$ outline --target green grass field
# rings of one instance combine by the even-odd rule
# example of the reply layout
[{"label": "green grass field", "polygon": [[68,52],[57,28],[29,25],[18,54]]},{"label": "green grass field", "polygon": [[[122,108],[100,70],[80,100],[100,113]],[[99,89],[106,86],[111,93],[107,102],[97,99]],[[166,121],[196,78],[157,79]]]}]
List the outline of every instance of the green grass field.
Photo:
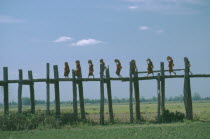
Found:
[{"label": "green grass field", "polygon": [[24,131],[11,131],[13,132],[8,131],[0,132],[0,138],[3,139],[27,139],[32,138],[47,139],[77,139],[81,138],[98,139],[98,138],[103,139],[108,139],[112,138],[117,139],[126,138],[149,138],[147,139],[154,138],[164,138],[169,139],[173,138],[175,139],[179,138],[190,139],[205,139],[210,138],[210,131],[209,133],[210,126],[210,122],[194,122],[190,123],[186,123],[166,124],[159,124],[161,125],[155,124],[142,124],[144,125],[138,124],[126,124],[102,126],[98,126],[88,127],[85,126],[77,128],[66,127],[63,129],[52,129]]},{"label": "green grass field", "polygon": [[[206,138],[210,138],[210,101],[202,101],[198,102],[193,102],[193,107],[194,117],[199,118],[199,121],[192,122],[187,120],[182,123],[158,124],[154,124],[150,121],[154,121],[155,117],[157,113],[157,104],[153,103],[141,103],[141,113],[144,118],[146,122],[138,124],[129,124],[129,104],[113,104],[114,115],[117,123],[113,125],[109,124],[108,109],[107,104],[105,107],[105,113],[106,125],[104,126],[97,125],[95,126],[82,125],[77,127],[66,126],[61,129],[42,129],[40,126],[40,129],[28,131],[0,131],[0,139],[9,138],[71,138],[131,138],[199,138],[203,139]],[[85,108],[88,118],[93,120],[98,123],[99,121],[99,104],[95,105],[86,104]],[[176,112],[175,111],[185,112],[184,104],[180,102],[175,102],[173,103],[166,103],[166,109]],[[61,108],[62,113],[72,112],[72,105],[62,105]],[[36,110],[37,109],[45,110],[45,106],[36,106]],[[17,107],[12,107],[9,111],[17,111]],[[3,110],[4,109],[0,108],[0,114],[3,114]],[[24,109],[28,109],[30,107],[24,107]],[[53,109],[53,105],[51,108]]]}]

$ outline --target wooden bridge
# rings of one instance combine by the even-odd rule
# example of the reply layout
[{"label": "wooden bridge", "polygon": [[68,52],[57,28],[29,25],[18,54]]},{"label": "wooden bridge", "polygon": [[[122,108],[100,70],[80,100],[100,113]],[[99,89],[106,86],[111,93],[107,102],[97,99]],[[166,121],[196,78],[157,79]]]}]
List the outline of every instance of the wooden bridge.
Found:
[{"label": "wooden bridge", "polygon": [[[133,111],[133,96],[135,96],[135,106],[136,120],[139,121],[140,119],[140,103],[139,80],[157,80],[157,89],[158,105],[157,118],[159,123],[160,118],[160,114],[164,112],[165,108],[165,79],[172,78],[184,78],[184,84],[183,88],[185,109],[186,111],[186,118],[190,120],[193,119],[193,113],[191,91],[190,78],[205,78],[205,77],[209,78],[210,74],[201,74],[189,75],[190,68],[188,67],[189,61],[186,57],[184,60],[185,64],[185,69],[176,69],[173,71],[184,71],[184,75],[165,75],[166,70],[164,68],[164,64],[162,61],[160,64],[160,70],[153,71],[158,73],[157,76],[143,77],[137,76],[142,73],[147,73],[147,71],[140,72],[139,73],[137,69],[133,74],[131,69],[132,67],[130,62],[130,70],[129,77],[119,78],[114,78],[110,77],[109,68],[104,71],[104,68],[102,64],[100,66],[100,78],[82,78],[82,72],[77,79],[75,75],[75,70],[72,70],[72,78],[59,78],[58,70],[58,66],[56,65],[53,66],[54,73],[54,77],[52,80],[50,77],[50,65],[48,62],[46,65],[46,78],[38,79],[33,79],[32,71],[28,71],[28,79],[23,79],[23,73],[21,69],[19,69],[19,80],[8,80],[8,67],[3,67],[3,79],[0,83],[0,86],[3,86],[4,90],[4,112],[6,116],[9,112],[9,91],[8,84],[14,83],[18,83],[18,112],[21,113],[22,111],[22,85],[29,85],[30,90],[31,110],[32,113],[35,113],[35,100],[34,83],[38,82],[42,82],[46,83],[46,113],[49,114],[50,110],[50,84],[54,84],[55,94],[55,106],[56,116],[60,116],[60,94],[59,83],[68,81],[72,82],[73,94],[73,112],[76,118],[78,118],[77,99],[77,89],[79,93],[80,110],[81,118],[86,120],[83,91],[83,81],[95,81],[100,82],[100,124],[104,125],[104,86],[106,83],[108,99],[109,113],[110,122],[113,123],[114,121],[114,117],[112,104],[112,100],[111,81],[118,81],[129,82],[130,101],[129,105],[130,113],[130,122],[132,123],[134,122]],[[105,71],[106,76],[103,75]]]}]

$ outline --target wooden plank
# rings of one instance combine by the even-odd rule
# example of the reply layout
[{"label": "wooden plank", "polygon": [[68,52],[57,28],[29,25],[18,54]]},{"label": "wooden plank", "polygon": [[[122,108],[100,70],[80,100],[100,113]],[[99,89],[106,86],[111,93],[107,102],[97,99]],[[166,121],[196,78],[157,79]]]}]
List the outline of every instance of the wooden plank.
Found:
[{"label": "wooden plank", "polygon": [[192,104],[191,89],[190,81],[189,70],[190,72],[188,65],[189,65],[189,61],[188,58],[185,58],[184,60],[185,64],[185,68],[184,83],[184,101],[186,113],[186,117],[188,120],[192,120],[193,118],[193,113]]},{"label": "wooden plank", "polygon": [[81,116],[81,117],[84,121],[86,119],[85,110],[84,102],[83,87],[83,83],[81,79],[82,79],[82,69],[80,69],[79,82],[78,81],[79,94],[80,106]]},{"label": "wooden plank", "polygon": [[104,71],[104,65],[102,64],[100,64],[100,124],[103,125],[104,125],[104,77],[103,79]]},{"label": "wooden plank", "polygon": [[50,85],[49,81],[50,77],[50,65],[48,62],[46,65],[46,114],[50,114]]},{"label": "wooden plank", "polygon": [[56,116],[60,116],[60,97],[59,82],[59,77],[58,66],[56,65],[53,66],[54,72],[54,77],[55,81],[54,85],[55,93],[55,104]]},{"label": "wooden plank", "polygon": [[134,75],[134,87],[135,93],[136,107],[136,120],[139,121],[140,121],[140,99],[139,88],[138,73],[137,72],[139,71],[136,71]]},{"label": "wooden plank", "polygon": [[113,113],[112,100],[111,85],[110,76],[109,67],[106,71],[106,75],[107,81],[106,79],[107,87],[107,92],[108,100],[109,112],[110,122],[113,123],[114,123],[114,117]]},{"label": "wooden plank", "polygon": [[30,82],[29,89],[30,87],[30,94],[31,108],[31,113],[34,114],[35,112],[35,100],[34,91],[34,87],[33,76],[32,71],[28,71],[28,78]]},{"label": "wooden plank", "polygon": [[192,74],[194,75],[189,75],[190,78],[206,78],[204,77],[209,78],[210,76],[210,74]]},{"label": "wooden plank", "polygon": [[73,92],[73,112],[76,119],[78,119],[78,115],[77,102],[77,89],[75,75],[75,70],[72,70],[72,76],[73,80],[72,84]]},{"label": "wooden plank", "polygon": [[132,64],[130,61],[130,71],[129,76],[130,74],[129,86],[130,96],[129,97],[129,101],[130,115],[130,123],[133,123],[133,84],[132,69]]},{"label": "wooden plank", "polygon": [[8,114],[9,112],[9,95],[8,80],[8,67],[3,67],[3,74],[4,88],[3,86],[4,90],[4,114]]},{"label": "wooden plank", "polygon": [[21,113],[22,111],[22,86],[23,74],[22,69],[19,69],[19,78],[18,91],[18,113]]},{"label": "wooden plank", "polygon": [[[174,69],[174,71],[184,71],[186,69]],[[144,73],[148,73],[148,71],[142,71],[138,72],[139,74]],[[153,73],[157,72],[161,72],[161,70],[154,70]],[[164,72],[168,72],[170,70],[164,70]]]},{"label": "wooden plank", "polygon": [[161,77],[161,95],[160,93],[161,99],[160,98],[161,102],[161,112],[163,113],[165,110],[165,80],[164,75],[165,77],[165,73],[164,70],[165,72],[164,67],[164,62],[162,62],[160,63]]},{"label": "wooden plank", "polygon": [[160,123],[160,88],[161,90],[160,84],[161,80],[160,77],[160,73],[158,73],[157,86],[157,91],[158,105],[157,118],[157,122]]},{"label": "wooden plank", "polygon": [[[209,78],[210,76],[210,74],[192,74],[194,75],[189,75],[190,78]],[[161,78],[169,79],[172,78],[184,78],[184,75],[164,75],[166,76],[161,76]],[[116,78],[110,77],[110,80],[113,81],[122,81],[122,82],[126,81],[130,81],[130,77]],[[146,77],[138,77],[138,80],[157,80],[158,77],[156,76],[148,76],[150,77],[144,76]],[[81,79],[76,79],[76,81],[82,80],[83,81],[100,81],[100,78],[83,78]],[[71,78],[59,78],[58,80],[62,82],[69,81],[73,81],[73,79]],[[46,82],[46,78],[42,78],[44,79],[34,79],[33,82]],[[8,80],[8,83],[19,83],[19,80]],[[23,80],[23,85],[29,85],[30,83],[30,81],[28,80]],[[49,79],[49,83],[52,84],[53,84],[57,81],[54,79]],[[0,85],[2,86],[4,85],[4,81],[0,81]],[[104,79],[105,81],[107,80],[105,79]]]}]

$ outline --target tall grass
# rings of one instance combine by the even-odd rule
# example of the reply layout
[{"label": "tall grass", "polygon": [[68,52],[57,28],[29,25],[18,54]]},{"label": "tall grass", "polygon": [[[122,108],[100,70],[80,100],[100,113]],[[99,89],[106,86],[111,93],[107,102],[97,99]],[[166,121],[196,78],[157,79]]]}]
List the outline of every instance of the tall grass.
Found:
[{"label": "tall grass", "polygon": [[43,114],[45,113],[45,111],[39,110],[36,111],[36,114],[31,114],[30,110],[28,110],[21,113],[11,112],[10,114],[6,115],[1,115],[0,118],[0,130],[7,130],[11,131],[16,130],[29,130],[39,128],[60,128],[66,125],[75,126],[82,124],[86,124],[93,125],[94,123],[93,121],[89,120],[76,119],[74,115],[71,113],[66,113],[62,114],[58,117],[56,117],[54,112],[52,110],[50,115]]}]

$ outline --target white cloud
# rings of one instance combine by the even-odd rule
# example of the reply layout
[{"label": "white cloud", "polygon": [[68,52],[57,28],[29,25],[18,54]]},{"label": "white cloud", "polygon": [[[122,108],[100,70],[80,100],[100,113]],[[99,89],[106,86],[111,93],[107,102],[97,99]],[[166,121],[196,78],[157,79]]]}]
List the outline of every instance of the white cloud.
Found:
[{"label": "white cloud", "polygon": [[164,30],[160,29],[156,31],[157,34],[161,34],[164,33]]},{"label": "white cloud", "polygon": [[141,30],[145,30],[143,31],[147,30],[151,29],[147,26],[140,26],[139,29]]},{"label": "white cloud", "polygon": [[148,31],[148,30],[153,33],[160,34],[164,33],[164,30],[162,29],[156,29],[152,27],[146,26],[141,26],[140,25],[139,30],[144,31]]},{"label": "white cloud", "polygon": [[138,9],[138,6],[129,6],[128,8],[132,10],[137,9]]},{"label": "white cloud", "polygon": [[133,4],[137,7],[139,8],[135,9],[139,11],[150,12],[162,12],[165,14],[192,14],[199,13],[201,8],[199,7],[203,7],[206,6],[207,2],[207,0],[122,0],[128,2],[129,4]]},{"label": "white cloud", "polygon": [[74,46],[81,46],[94,45],[101,43],[103,42],[98,40],[93,39],[89,38],[91,39],[83,39],[78,41],[74,43],[71,44]]},{"label": "white cloud", "polygon": [[53,42],[57,43],[62,42],[66,42],[72,40],[72,38],[67,36],[62,36],[60,37],[53,41]]},{"label": "white cloud", "polygon": [[11,16],[8,16],[0,15],[0,23],[21,23],[25,22],[25,20],[16,18]]}]

